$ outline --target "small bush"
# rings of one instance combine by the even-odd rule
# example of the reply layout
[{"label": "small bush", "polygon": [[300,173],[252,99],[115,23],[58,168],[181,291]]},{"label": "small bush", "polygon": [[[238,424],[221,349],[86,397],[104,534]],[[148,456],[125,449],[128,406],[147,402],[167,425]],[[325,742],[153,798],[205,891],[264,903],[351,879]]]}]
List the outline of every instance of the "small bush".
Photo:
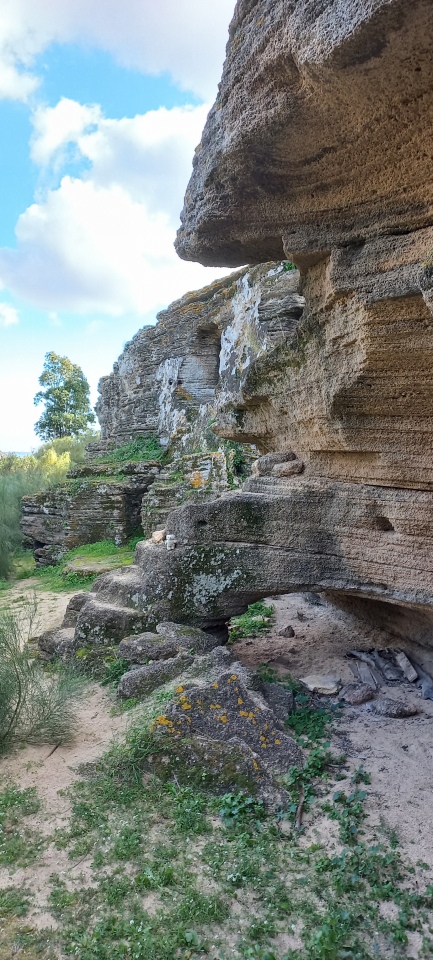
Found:
[{"label": "small bush", "polygon": [[65,671],[48,675],[33,655],[28,642],[34,620],[34,608],[20,615],[5,613],[0,616],[0,752],[4,752],[16,743],[62,743],[72,741],[76,726],[75,703],[82,690],[82,679]]}]

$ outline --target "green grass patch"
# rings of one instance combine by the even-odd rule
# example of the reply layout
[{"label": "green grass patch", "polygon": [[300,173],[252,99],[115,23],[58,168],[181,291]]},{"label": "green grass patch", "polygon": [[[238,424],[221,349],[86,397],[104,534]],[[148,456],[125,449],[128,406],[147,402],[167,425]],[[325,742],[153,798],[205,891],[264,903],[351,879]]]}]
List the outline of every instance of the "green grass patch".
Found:
[{"label": "green grass patch", "polygon": [[160,444],[157,436],[146,437],[140,436],[133,440],[111,451],[105,456],[101,458],[100,462],[124,462],[133,461],[137,462],[142,461],[163,461],[166,456],[166,451]]},{"label": "green grass patch", "polygon": [[[360,766],[349,775],[346,759],[333,754],[325,738],[334,719],[332,712],[322,734],[308,713],[308,727],[301,734],[308,742],[305,767],[291,767],[283,781],[290,797],[284,809],[271,813],[246,792],[232,792],[218,798],[201,789],[182,785],[180,768],[171,782],[162,782],[144,772],[146,757],[159,748],[149,729],[149,716],[157,710],[156,698],[150,698],[152,705],[145,708],[124,737],[82,775],[70,791],[71,813],[68,825],[56,834],[57,845],[66,851],[74,867],[84,857],[90,859],[84,887],[78,870],[51,878],[50,906],[59,928],[48,933],[45,945],[63,956],[91,960],[369,960],[406,958],[411,933],[420,935],[420,957],[432,957],[433,882],[424,862],[416,878],[404,865],[395,837],[378,827],[369,825],[366,807],[370,774]],[[300,796],[318,834],[296,829],[296,817]],[[10,909],[20,909],[20,898],[11,892]],[[329,821],[337,835],[330,836]],[[342,767],[346,784],[341,789]]]},{"label": "green grass patch", "polygon": [[21,790],[13,786],[9,786],[0,791],[0,866],[17,868],[28,866],[34,862],[40,854],[43,846],[41,840],[25,823],[26,818],[37,813],[40,808],[40,802],[34,788]]},{"label": "green grass patch", "polygon": [[275,620],[275,613],[273,605],[266,605],[263,601],[259,601],[250,605],[245,613],[239,616],[231,618],[229,629],[229,642],[244,638],[261,634],[270,630]]},{"label": "green grass patch", "polygon": [[113,540],[105,540],[90,544],[85,544],[68,551],[59,564],[35,569],[33,575],[43,588],[50,591],[57,592],[76,590],[90,590],[100,572],[91,573],[69,572],[65,569],[72,560],[79,561],[82,557],[84,566],[86,561],[93,561],[113,559],[115,566],[124,566],[133,564],[136,545],[142,539],[142,535],[136,535],[128,540],[127,544],[118,547]]}]

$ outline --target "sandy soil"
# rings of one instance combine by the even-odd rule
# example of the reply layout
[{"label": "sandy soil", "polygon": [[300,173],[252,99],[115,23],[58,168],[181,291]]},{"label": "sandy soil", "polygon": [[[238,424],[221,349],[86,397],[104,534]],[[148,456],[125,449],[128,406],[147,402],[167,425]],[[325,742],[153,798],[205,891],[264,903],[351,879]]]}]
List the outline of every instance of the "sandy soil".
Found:
[{"label": "sandy soil", "polygon": [[[405,859],[415,867],[415,881],[419,871],[419,861],[426,862],[433,870],[433,833],[430,828],[433,781],[433,702],[423,700],[418,686],[384,684],[381,694],[415,704],[419,712],[409,719],[393,719],[372,716],[367,705],[359,707],[346,706],[335,728],[333,747],[348,754],[351,772],[362,764],[371,775],[368,805],[371,826],[383,822],[397,832]],[[259,638],[238,641],[233,648],[236,657],[253,667],[266,662],[282,677],[288,674],[300,678],[310,673],[332,674],[344,682],[354,680],[345,654],[351,649],[389,646],[389,636],[361,624],[350,615],[328,605],[314,603],[304,594],[270,599],[275,606],[276,622],[270,633]],[[0,785],[10,781],[22,787],[35,786],[42,801],[42,810],[31,822],[46,837],[66,823],[69,806],[64,791],[76,778],[79,765],[94,759],[105,750],[111,739],[125,729],[131,716],[112,713],[112,699],[95,684],[87,689],[80,708],[80,726],[76,742],[68,747],[60,747],[52,753],[49,747],[27,748],[3,760],[0,769]],[[0,887],[23,882],[37,892],[37,909],[28,920],[40,928],[53,922],[46,909],[50,874],[59,873],[66,879],[80,876],[84,883],[91,877],[86,859],[71,864],[66,855],[50,842],[37,866],[11,873],[0,869]],[[37,592],[43,630],[60,622],[70,595]],[[19,606],[29,587],[23,580],[6,598]],[[415,937],[408,950],[407,957],[417,958],[419,945]],[[289,624],[294,628],[294,638],[281,637],[278,632]],[[306,817],[306,831],[314,831],[318,825]],[[335,825],[329,824],[329,841]],[[424,881],[431,876],[424,871],[422,877]]]},{"label": "sandy soil", "polygon": [[9,608],[19,613],[23,611],[25,607],[35,604],[37,610],[32,625],[32,632],[35,637],[44,631],[61,625],[65,611],[70,599],[77,591],[57,593],[43,590],[33,578],[17,581],[14,586],[0,594],[0,612]]},{"label": "sandy soil", "polygon": [[[430,828],[433,791],[433,701],[423,699],[419,687],[408,684],[384,684],[378,695],[406,701],[416,706],[419,712],[416,716],[403,719],[392,719],[371,715],[368,703],[360,707],[345,707],[334,737],[336,748],[347,752],[353,769],[362,764],[372,777],[368,808],[373,825],[383,819],[391,829],[396,829],[405,856],[413,865],[424,860],[433,870],[433,833]],[[307,600],[305,595],[296,594],[272,599],[276,615],[275,626],[266,637],[236,642],[234,649],[238,658],[253,667],[266,662],[282,677],[288,673],[297,678],[316,673],[335,676],[343,682],[353,682],[354,678],[345,655],[349,649],[383,648],[393,644],[390,635],[363,624],[354,617],[330,605],[317,605]],[[289,639],[279,636],[279,631],[288,625],[292,626],[295,636]],[[397,649],[400,645],[396,638],[394,644]]]},{"label": "sandy soil", "polygon": [[[96,683],[85,688],[79,710],[79,728],[75,742],[68,746],[61,746],[54,750],[47,745],[39,747],[29,746],[14,753],[2,760],[0,768],[0,789],[10,782],[23,789],[33,786],[42,802],[41,809],[37,815],[26,818],[26,826],[35,830],[38,835],[46,838],[67,824],[70,805],[65,791],[77,777],[80,765],[94,760],[102,754],[114,737],[124,731],[130,718],[128,714],[118,714],[113,711],[113,701]],[[49,842],[42,856],[35,865],[13,871],[7,868],[0,868],[0,888],[6,887],[11,883],[28,887],[36,894],[35,899],[37,906],[29,915],[29,923],[40,929],[53,925],[53,920],[46,907],[50,889],[49,879],[52,873],[58,873],[66,880],[79,877],[84,884],[90,880],[89,864],[92,856],[71,864],[65,851],[56,849],[53,843]]]}]

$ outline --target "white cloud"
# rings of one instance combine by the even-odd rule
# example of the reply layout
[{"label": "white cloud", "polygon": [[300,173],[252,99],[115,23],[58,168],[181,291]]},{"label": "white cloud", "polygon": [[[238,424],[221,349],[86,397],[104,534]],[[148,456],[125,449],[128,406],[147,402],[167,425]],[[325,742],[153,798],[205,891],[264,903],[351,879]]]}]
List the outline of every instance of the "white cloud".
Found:
[{"label": "white cloud", "polygon": [[55,156],[58,162],[64,159],[63,152],[69,144],[77,141],[84,131],[94,127],[101,119],[101,110],[98,105],[86,106],[68,98],[62,98],[54,108],[38,106],[35,111],[32,119],[34,131],[31,143],[30,157],[36,164],[45,165],[52,162]]},{"label": "white cloud", "polygon": [[0,61],[6,64],[4,83],[0,71],[0,95],[26,99],[37,82],[31,71],[36,56],[53,42],[85,42],[111,53],[121,65],[154,74],[167,72],[182,88],[192,90],[203,98],[213,97],[220,74],[229,24],[234,8],[234,0],[214,0],[210,3],[199,0],[131,0],[56,0],[2,0],[0,19]]},{"label": "white cloud", "polygon": [[131,119],[114,120],[103,118],[97,108],[84,108],[72,101],[63,100],[54,108],[36,111],[32,153],[44,167],[57,164],[60,156],[64,161],[66,147],[72,145],[91,166],[81,177],[64,176],[58,188],[50,190],[20,216],[16,227],[17,249],[0,249],[0,280],[10,291],[37,306],[51,311],[66,310],[84,314],[96,313],[117,316],[133,312],[139,317],[168,303],[187,291],[201,286],[224,273],[180,261],[174,252],[173,242],[184,191],[189,176],[194,145],[199,141],[207,107],[162,108]]},{"label": "white cloud", "polygon": [[57,169],[67,158],[71,148],[75,148],[74,159],[80,157],[91,164],[91,173],[82,175],[100,187],[122,186],[135,201],[145,203],[149,211],[163,211],[173,217],[173,230],[182,206],[184,190],[190,176],[193,152],[200,139],[209,107],[205,105],[196,107],[161,108],[135,117],[116,120],[103,117],[99,105],[85,106],[63,97],[54,108],[39,107],[35,112],[33,122],[34,130],[31,146],[32,159],[42,167],[52,166]]},{"label": "white cloud", "polygon": [[16,309],[10,305],[5,303],[0,303],[0,327],[8,327],[17,324],[19,321],[19,317],[18,313]]}]

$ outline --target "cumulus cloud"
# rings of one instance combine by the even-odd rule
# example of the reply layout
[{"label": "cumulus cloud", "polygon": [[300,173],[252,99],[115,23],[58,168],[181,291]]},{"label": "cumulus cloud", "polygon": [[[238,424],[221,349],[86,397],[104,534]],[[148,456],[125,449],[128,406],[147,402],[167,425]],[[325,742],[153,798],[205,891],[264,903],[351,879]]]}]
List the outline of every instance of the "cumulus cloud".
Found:
[{"label": "cumulus cloud", "polygon": [[0,303],[0,327],[5,328],[17,324],[19,321],[19,317],[18,313],[16,309],[10,305],[5,303]]},{"label": "cumulus cloud", "polygon": [[85,42],[111,53],[121,65],[154,74],[169,73],[176,83],[205,99],[213,96],[220,75],[229,22],[234,8],[234,0],[218,0],[211,3],[195,0],[134,0],[78,0],[2,0],[0,23],[0,61],[6,64],[3,80],[0,70],[0,96],[26,99],[38,81],[31,69],[36,57],[53,42]]},{"label": "cumulus cloud", "polygon": [[137,202],[145,203],[149,211],[163,211],[172,218],[174,230],[182,204],[184,190],[189,178],[194,149],[199,141],[209,107],[205,105],[194,107],[188,106],[169,109],[163,108],[130,118],[115,120],[103,117],[99,105],[85,106],[63,97],[54,108],[38,107],[33,120],[34,130],[31,146],[32,160],[44,167],[53,166],[57,168],[67,160],[68,152],[72,152],[72,158],[86,160],[90,167],[90,178],[96,186],[108,188],[120,185]]},{"label": "cumulus cloud", "polygon": [[30,146],[31,159],[40,166],[50,164],[56,158],[57,162],[65,160],[64,152],[71,143],[77,142],[86,130],[93,129],[100,120],[102,115],[99,105],[88,106],[63,97],[55,107],[38,106],[35,110],[32,118],[33,126],[33,135]]},{"label": "cumulus cloud", "polygon": [[184,190],[189,174],[194,146],[200,138],[207,107],[162,108],[131,119],[111,120],[103,117],[98,107],[85,108],[73,101],[63,100],[55,107],[36,111],[32,154],[44,167],[55,166],[71,145],[90,166],[80,177],[64,175],[57,189],[51,189],[21,215],[16,226],[17,249],[0,249],[0,281],[13,293],[42,308],[118,316],[131,312],[141,316],[210,281],[225,271],[209,271],[198,265],[182,263],[175,255],[173,242]]}]

